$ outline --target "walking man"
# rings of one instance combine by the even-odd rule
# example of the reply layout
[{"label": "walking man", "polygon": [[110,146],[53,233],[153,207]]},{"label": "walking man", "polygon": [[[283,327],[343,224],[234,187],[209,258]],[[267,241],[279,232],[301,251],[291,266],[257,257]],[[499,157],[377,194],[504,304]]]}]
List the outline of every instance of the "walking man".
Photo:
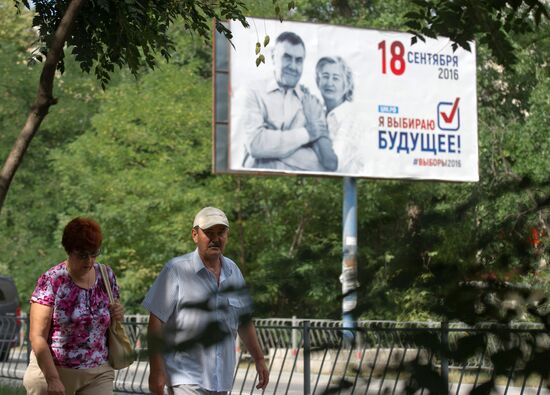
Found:
[{"label": "walking man", "polygon": [[[269,373],[251,320],[239,319],[251,313],[250,298],[242,291],[245,281],[237,265],[223,254],[229,236],[229,223],[225,214],[217,208],[205,207],[196,214],[192,230],[192,237],[197,248],[193,252],[172,259],[166,264],[144,299],[143,305],[150,313],[148,331],[150,339],[163,339],[165,344],[174,346],[174,350],[163,353],[158,350],[151,350],[150,361],[149,390],[155,395],[162,395],[166,385],[170,395],[225,395],[231,388],[236,361],[235,340],[237,332],[255,362],[258,378],[257,389],[265,389],[269,380]],[[211,345],[205,339],[213,338],[208,333],[213,327],[220,329],[223,336]],[[183,344],[187,345],[183,349],[177,347]]]}]

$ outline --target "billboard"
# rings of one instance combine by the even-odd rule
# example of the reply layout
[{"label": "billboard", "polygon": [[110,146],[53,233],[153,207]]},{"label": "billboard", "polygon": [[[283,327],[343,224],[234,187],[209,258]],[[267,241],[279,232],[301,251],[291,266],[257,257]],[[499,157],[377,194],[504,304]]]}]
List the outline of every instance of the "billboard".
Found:
[{"label": "billboard", "polygon": [[[237,23],[229,23],[233,38],[231,44],[221,35],[215,36],[215,58],[214,171],[220,173],[284,174],[321,175],[397,179],[419,179],[461,181],[479,181],[478,164],[475,45],[471,42],[471,53],[461,48],[454,50],[448,38],[429,39],[411,45],[411,34],[330,25],[249,18],[250,29]],[[269,34],[270,42],[262,51],[266,63],[256,67],[256,44]]]}]

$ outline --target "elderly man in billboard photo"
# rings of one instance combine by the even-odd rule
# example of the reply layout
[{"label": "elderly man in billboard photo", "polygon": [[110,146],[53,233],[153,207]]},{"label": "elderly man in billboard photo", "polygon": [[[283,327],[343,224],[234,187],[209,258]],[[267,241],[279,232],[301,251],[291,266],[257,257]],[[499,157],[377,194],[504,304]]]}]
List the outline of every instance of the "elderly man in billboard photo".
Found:
[{"label": "elderly man in billboard photo", "polygon": [[306,50],[302,39],[293,32],[283,32],[277,37],[272,54],[274,77],[264,83],[258,83],[242,92],[242,96],[238,96],[236,107],[243,111],[237,123],[236,133],[244,133],[245,156],[242,165],[246,168],[252,168],[276,170],[312,171],[323,172],[337,170],[337,159],[328,136],[328,129],[322,105],[315,100],[307,90],[298,84],[302,74]]},{"label": "elderly man in billboard photo", "polygon": [[332,146],[338,158],[338,173],[347,174],[357,174],[363,172],[364,150],[361,143],[366,140],[362,134],[362,126],[355,116],[356,112],[351,104],[354,88],[352,71],[340,56],[333,57],[323,57],[318,60],[316,67],[316,82],[325,103],[329,135],[332,142]]}]

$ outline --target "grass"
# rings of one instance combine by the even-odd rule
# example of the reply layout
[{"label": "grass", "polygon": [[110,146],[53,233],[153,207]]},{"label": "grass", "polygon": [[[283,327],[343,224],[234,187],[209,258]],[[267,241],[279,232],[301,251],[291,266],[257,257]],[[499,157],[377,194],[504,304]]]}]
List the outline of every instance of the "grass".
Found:
[{"label": "grass", "polygon": [[0,383],[0,394],[5,395],[26,395],[26,392],[23,386],[19,386],[6,384],[4,383]]}]

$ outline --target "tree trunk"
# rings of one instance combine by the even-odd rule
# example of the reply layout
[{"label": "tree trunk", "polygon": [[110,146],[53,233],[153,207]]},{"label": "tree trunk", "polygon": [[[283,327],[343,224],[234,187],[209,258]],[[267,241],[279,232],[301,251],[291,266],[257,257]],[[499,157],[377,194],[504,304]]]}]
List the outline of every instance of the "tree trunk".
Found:
[{"label": "tree trunk", "polygon": [[5,161],[0,173],[0,213],[4,204],[10,185],[17,170],[23,159],[23,157],[33,138],[39,129],[41,123],[46,116],[51,105],[56,104],[56,99],[53,98],[53,82],[57,65],[61,57],[65,44],[79,12],[86,0],[72,0],[68,5],[64,15],[55,33],[49,50],[46,57],[40,78],[37,95],[34,103],[31,108],[29,115],[11,151]]}]

